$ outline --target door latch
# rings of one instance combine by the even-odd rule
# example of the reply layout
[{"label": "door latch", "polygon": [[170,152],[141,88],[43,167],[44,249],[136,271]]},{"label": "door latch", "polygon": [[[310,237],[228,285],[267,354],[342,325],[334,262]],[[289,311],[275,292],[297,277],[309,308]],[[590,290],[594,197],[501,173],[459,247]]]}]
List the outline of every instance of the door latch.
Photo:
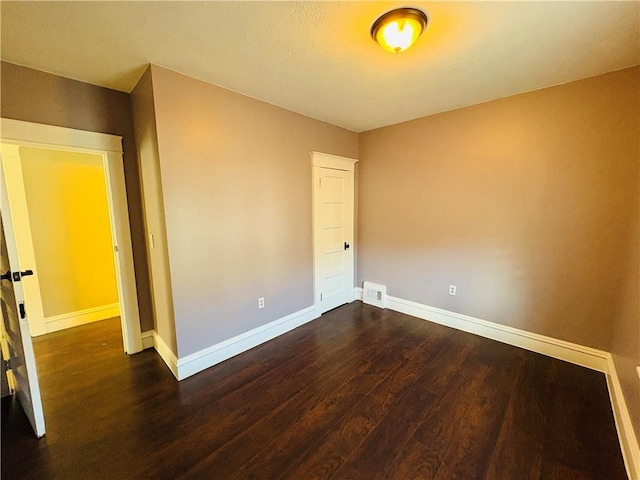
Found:
[{"label": "door latch", "polygon": [[34,273],[31,269],[23,271],[13,272],[13,281],[16,282],[21,281],[21,277],[34,275]]}]

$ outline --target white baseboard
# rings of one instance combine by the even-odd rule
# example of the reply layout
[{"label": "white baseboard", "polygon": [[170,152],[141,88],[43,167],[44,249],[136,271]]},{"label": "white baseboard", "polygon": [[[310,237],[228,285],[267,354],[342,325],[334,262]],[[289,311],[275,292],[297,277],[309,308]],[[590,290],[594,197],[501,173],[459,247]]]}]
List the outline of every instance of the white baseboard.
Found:
[{"label": "white baseboard", "polygon": [[[446,310],[391,296],[387,296],[387,308],[439,324],[477,335],[572,363],[605,373],[608,373],[608,352],[507,326]],[[357,294],[361,297],[363,289],[359,288]]]},{"label": "white baseboard", "polygon": [[177,360],[177,376],[178,380],[184,379],[254,347],[274,338],[317,318],[315,307],[311,306],[259,327]]},{"label": "white baseboard", "polygon": [[177,363],[178,365],[177,357],[165,342],[160,335],[153,331],[153,346],[175,377],[179,380]]},{"label": "white baseboard", "polygon": [[615,365],[612,357],[609,353],[608,360],[608,368],[607,381],[615,422],[628,475],[631,480],[640,480],[640,447],[638,442],[623,393]]},{"label": "white baseboard", "polygon": [[50,333],[61,330],[115,317],[120,316],[120,306],[118,302],[111,304],[95,307],[74,312],[44,318],[45,323],[46,333]]},{"label": "white baseboard", "polygon": [[[611,354],[608,352],[498,324],[484,320],[387,295],[386,308],[429,321],[518,347],[605,373],[617,430],[628,476],[632,480],[640,480],[640,451]],[[357,287],[353,289],[355,298],[362,299],[362,288]]]},{"label": "white baseboard", "polygon": [[153,330],[147,330],[149,331],[142,332],[141,335],[142,344],[143,350],[145,349],[154,348],[154,337],[157,333]]},{"label": "white baseboard", "polygon": [[393,310],[408,314],[450,327],[538,353],[605,373],[608,371],[608,363],[607,352],[554,338],[491,322],[473,317],[437,308],[423,305],[394,297],[387,296],[387,306]]}]

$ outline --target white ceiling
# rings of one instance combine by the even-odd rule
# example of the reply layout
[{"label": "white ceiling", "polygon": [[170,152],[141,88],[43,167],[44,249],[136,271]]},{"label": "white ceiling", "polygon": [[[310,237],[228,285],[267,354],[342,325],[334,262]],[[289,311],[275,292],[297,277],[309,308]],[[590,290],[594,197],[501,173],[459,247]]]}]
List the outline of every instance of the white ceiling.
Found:
[{"label": "white ceiling", "polygon": [[[417,2],[406,4],[391,2],[146,2],[5,2],[1,3],[1,60],[124,91],[131,91],[148,63],[154,63],[279,106],[359,132],[473,104],[612,71],[640,63],[640,2]],[[429,16],[429,27],[413,48],[398,55],[385,52],[370,39],[369,28],[379,15],[395,7],[410,5],[423,9]]]}]

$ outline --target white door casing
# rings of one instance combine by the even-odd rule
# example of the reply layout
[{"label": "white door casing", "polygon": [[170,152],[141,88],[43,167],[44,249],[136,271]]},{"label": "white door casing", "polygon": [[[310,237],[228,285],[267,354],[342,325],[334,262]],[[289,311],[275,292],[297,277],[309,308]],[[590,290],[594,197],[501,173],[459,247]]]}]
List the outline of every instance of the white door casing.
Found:
[{"label": "white door casing", "polygon": [[314,264],[314,303],[317,315],[354,300],[353,292],[354,280],[354,170],[356,160],[312,151],[313,187],[313,242]]},{"label": "white door casing", "polygon": [[24,306],[24,294],[22,286],[23,282],[20,273],[22,267],[19,263],[15,240],[12,234],[12,221],[11,214],[8,208],[8,199],[3,168],[0,164],[0,228],[2,228],[0,250],[0,271],[11,278],[0,280],[0,304],[3,326],[2,330],[3,356],[9,358],[11,374],[9,378],[9,383],[29,420],[37,437],[45,436],[45,425],[34,352],[30,334],[28,320]]},{"label": "white door casing", "polygon": [[[113,240],[117,287],[120,306],[124,349],[129,355],[142,350],[142,343],[129,220],[124,177],[121,137],[111,135],[0,118],[0,145],[3,165],[12,176],[12,183],[22,179],[19,151],[19,146],[30,146],[42,148],[89,153],[103,157],[110,222]],[[19,189],[11,190],[10,194],[19,193],[9,197],[10,204],[6,207],[11,209],[13,215],[22,214],[17,223],[19,227],[14,233],[25,237],[18,239],[18,256],[24,264],[23,268],[35,269],[35,258],[28,219],[23,187],[22,182]],[[31,278],[25,295],[30,315],[35,315],[33,335],[44,334],[44,319],[38,282],[36,278]],[[27,261],[34,262],[25,267]]]}]

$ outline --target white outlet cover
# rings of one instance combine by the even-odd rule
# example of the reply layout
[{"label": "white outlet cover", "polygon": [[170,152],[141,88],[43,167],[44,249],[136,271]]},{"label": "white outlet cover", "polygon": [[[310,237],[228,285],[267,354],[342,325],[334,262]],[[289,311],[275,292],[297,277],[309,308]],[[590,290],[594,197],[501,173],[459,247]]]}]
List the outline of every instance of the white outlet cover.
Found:
[{"label": "white outlet cover", "polygon": [[639,379],[640,377],[640,366],[637,366],[636,369]]},{"label": "white outlet cover", "polygon": [[456,293],[457,287],[454,285],[450,285],[449,288],[449,294],[452,295],[456,295]]}]

